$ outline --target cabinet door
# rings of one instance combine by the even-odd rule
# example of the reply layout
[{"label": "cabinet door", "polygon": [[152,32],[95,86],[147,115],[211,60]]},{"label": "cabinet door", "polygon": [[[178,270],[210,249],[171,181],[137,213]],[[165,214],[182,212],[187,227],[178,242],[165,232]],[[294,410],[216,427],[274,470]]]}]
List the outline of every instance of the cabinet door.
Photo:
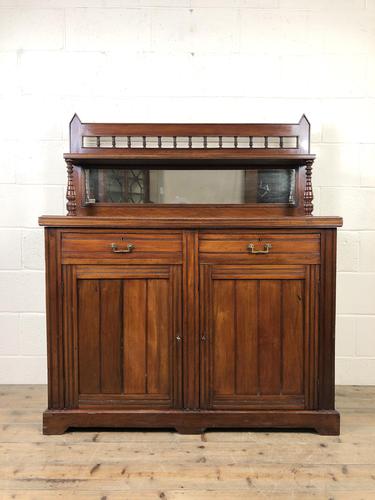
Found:
[{"label": "cabinet door", "polygon": [[318,266],[249,266],[209,265],[201,265],[201,407],[213,409],[232,409],[271,408],[300,409],[313,407],[317,389],[310,384],[314,379],[314,358],[316,331]]},{"label": "cabinet door", "polygon": [[65,312],[66,372],[68,376],[66,400],[74,407],[88,407],[92,406],[144,408],[175,408],[181,405],[181,329],[181,290],[180,265],[83,266],[65,266]]}]

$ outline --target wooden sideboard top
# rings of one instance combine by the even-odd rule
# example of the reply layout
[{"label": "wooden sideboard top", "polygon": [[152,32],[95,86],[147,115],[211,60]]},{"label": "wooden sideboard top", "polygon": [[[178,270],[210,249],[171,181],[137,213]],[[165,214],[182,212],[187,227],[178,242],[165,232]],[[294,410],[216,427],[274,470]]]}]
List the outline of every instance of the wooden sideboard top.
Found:
[{"label": "wooden sideboard top", "polygon": [[189,217],[147,216],[118,217],[84,216],[52,216],[44,215],[39,218],[39,225],[50,227],[115,228],[229,228],[282,228],[286,229],[299,228],[309,229],[310,228],[333,228],[342,226],[343,222],[342,217],[330,216],[316,216],[264,217],[205,217],[193,216]]}]

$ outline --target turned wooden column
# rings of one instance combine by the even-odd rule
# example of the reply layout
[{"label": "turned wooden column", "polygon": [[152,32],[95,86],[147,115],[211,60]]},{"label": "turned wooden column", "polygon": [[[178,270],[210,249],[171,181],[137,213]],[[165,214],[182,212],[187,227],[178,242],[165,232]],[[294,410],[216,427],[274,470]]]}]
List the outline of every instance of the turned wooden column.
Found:
[{"label": "turned wooden column", "polygon": [[73,179],[73,164],[71,160],[66,160],[68,177],[67,187],[66,194],[67,204],[66,202],[67,214],[69,216],[77,216],[76,210],[77,206],[76,199],[76,193],[74,184]]},{"label": "turned wooden column", "polygon": [[313,200],[312,177],[312,168],[313,160],[307,160],[305,168],[305,178],[304,201],[304,211],[306,216],[312,216],[313,208]]}]

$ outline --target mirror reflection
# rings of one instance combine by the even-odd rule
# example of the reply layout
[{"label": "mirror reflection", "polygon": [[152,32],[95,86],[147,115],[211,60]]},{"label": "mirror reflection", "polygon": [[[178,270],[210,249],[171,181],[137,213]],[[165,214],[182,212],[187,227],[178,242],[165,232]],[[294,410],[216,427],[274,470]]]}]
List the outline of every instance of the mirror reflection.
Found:
[{"label": "mirror reflection", "polygon": [[295,180],[296,174],[294,169],[262,169],[194,170],[132,169],[90,168],[85,170],[86,203],[125,203],[140,204],[144,203],[165,204],[212,204],[279,203],[291,205],[295,204]]}]

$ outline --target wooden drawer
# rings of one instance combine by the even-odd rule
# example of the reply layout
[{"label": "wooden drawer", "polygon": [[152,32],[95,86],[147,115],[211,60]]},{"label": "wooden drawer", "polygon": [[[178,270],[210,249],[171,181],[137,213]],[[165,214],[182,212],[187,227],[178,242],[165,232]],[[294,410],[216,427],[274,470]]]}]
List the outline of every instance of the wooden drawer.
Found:
[{"label": "wooden drawer", "polygon": [[117,232],[67,232],[62,234],[62,257],[63,263],[83,262],[92,263],[121,262],[135,260],[166,261],[174,263],[180,261],[182,257],[182,238],[180,232],[167,232],[126,230]]},{"label": "wooden drawer", "polygon": [[216,262],[231,261],[256,264],[271,263],[285,264],[296,263],[316,264],[320,262],[320,233],[274,233],[236,232],[229,233],[201,232],[199,242],[200,262]]}]

